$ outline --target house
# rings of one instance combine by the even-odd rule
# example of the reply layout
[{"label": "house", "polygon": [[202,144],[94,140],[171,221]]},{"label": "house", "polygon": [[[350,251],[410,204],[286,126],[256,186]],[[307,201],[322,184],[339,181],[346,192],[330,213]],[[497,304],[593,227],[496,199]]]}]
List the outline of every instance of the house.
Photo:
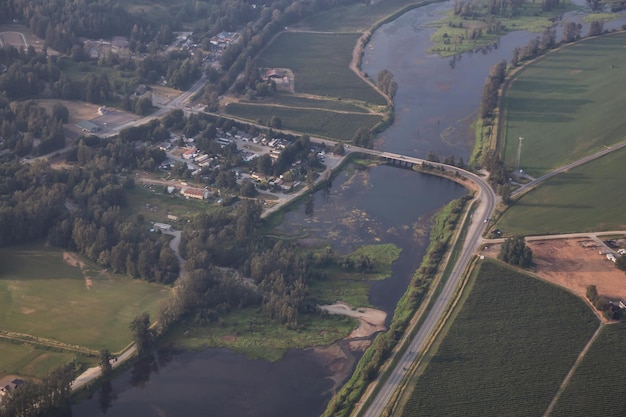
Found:
[{"label": "house", "polygon": [[154,229],[157,230],[170,231],[172,230],[172,226],[169,224],[168,224],[156,222],[153,225]]},{"label": "house", "polygon": [[99,126],[91,122],[82,120],[77,123],[77,126],[84,132],[94,133],[99,131],[100,130]]},{"label": "house", "polygon": [[193,198],[202,200],[203,199],[207,199],[209,194],[208,191],[201,189],[193,188],[187,187],[189,188],[184,188],[181,190],[181,194],[186,197],[189,198]]},{"label": "house", "polygon": [[614,263],[616,263],[617,259],[615,255],[611,253],[607,253],[609,254],[606,254],[606,258]]},{"label": "house", "polygon": [[8,383],[2,386],[0,386],[0,400],[6,395],[13,391],[23,384],[25,382],[21,379],[16,378],[14,379],[13,379]]}]

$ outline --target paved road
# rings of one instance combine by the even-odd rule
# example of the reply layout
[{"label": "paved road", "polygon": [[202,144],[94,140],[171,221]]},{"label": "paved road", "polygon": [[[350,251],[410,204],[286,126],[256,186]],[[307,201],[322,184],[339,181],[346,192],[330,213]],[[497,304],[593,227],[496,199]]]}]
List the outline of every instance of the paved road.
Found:
[{"label": "paved road", "polygon": [[510,197],[517,197],[530,190],[539,184],[552,177],[593,160],[620,149],[626,146],[626,141],[612,146],[608,146],[604,149],[600,151],[558,168],[551,172],[538,178],[534,179],[513,192]]}]

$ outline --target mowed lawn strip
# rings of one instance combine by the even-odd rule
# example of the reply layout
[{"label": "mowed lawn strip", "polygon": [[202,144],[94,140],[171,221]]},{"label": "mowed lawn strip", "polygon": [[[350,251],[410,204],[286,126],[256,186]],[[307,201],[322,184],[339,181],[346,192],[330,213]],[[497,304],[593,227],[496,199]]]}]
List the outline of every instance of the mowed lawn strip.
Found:
[{"label": "mowed lawn strip", "polygon": [[585,40],[549,54],[523,69],[504,95],[503,108],[506,119],[504,131],[505,143],[503,153],[504,162],[509,167],[514,167],[518,149],[519,137],[523,137],[520,168],[534,176],[540,176],[558,167],[599,150],[605,146],[626,140],[626,120],[623,116],[624,100],[626,93],[626,85],[623,81],[623,71],[626,66],[626,55],[624,51],[626,32]]},{"label": "mowed lawn strip", "polygon": [[626,193],[620,192],[623,187],[625,175],[626,149],[622,149],[553,177],[534,190],[521,197],[515,204],[506,210],[495,225],[506,235],[520,234],[535,235],[608,230],[620,230],[626,228],[626,219],[623,214],[626,206]]},{"label": "mowed lawn strip", "polygon": [[587,353],[557,403],[550,417],[569,417],[622,416],[626,415],[626,350],[623,345],[626,340],[626,323],[605,326],[598,338]]},{"label": "mowed lawn strip", "polygon": [[[319,109],[358,113],[369,113],[369,110],[361,106],[352,103],[348,101],[344,101],[330,98],[328,99],[318,99],[292,95],[288,94],[277,94],[269,99],[261,101],[259,100],[249,103],[254,104],[271,106],[273,105],[280,106],[297,107],[309,109]],[[242,103],[248,103],[248,102],[242,100]]]},{"label": "mowed lawn strip", "polygon": [[259,66],[267,68],[288,68],[293,71],[295,79],[295,88],[297,93],[306,93],[316,95],[359,100],[380,105],[386,105],[384,97],[350,70],[349,65],[356,42],[360,35],[356,33],[332,33],[328,34],[297,32],[284,32],[273,41],[262,54],[259,60]]},{"label": "mowed lawn strip", "polygon": [[241,103],[231,103],[226,108],[226,112],[234,116],[254,121],[260,120],[264,123],[269,122],[274,115],[281,119],[283,129],[292,130],[308,134],[348,141],[352,140],[359,127],[372,128],[382,120],[382,116],[367,114],[350,114],[321,110],[310,110],[294,109],[285,107],[249,105]]},{"label": "mowed lawn strip", "polygon": [[599,325],[598,320],[582,300],[559,288],[510,269],[492,261],[480,263],[474,274],[475,283],[468,297],[441,343],[438,350],[417,382],[414,390],[403,411],[403,417],[424,416],[434,417],[465,416],[516,416],[525,417],[542,415],[577,356]]},{"label": "mowed lawn strip", "polygon": [[98,350],[104,346],[114,352],[129,344],[132,338],[128,325],[136,315],[147,310],[154,318],[160,302],[171,294],[169,288],[111,274],[102,273],[97,267],[87,264],[84,270],[63,261],[63,250],[34,245],[0,249],[0,257],[3,261],[0,265],[0,330],[26,334]]}]

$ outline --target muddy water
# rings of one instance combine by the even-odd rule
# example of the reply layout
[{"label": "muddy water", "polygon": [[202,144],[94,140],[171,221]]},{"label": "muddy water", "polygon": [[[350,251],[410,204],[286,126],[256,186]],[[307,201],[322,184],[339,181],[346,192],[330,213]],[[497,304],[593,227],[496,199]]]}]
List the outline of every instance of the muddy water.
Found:
[{"label": "muddy water", "polygon": [[[149,360],[138,363],[88,399],[73,407],[73,417],[107,416],[114,417],[139,416],[294,417],[314,417],[320,415],[333,392],[334,381],[328,357],[312,349],[294,350],[275,363],[259,360],[251,360],[224,349],[208,349],[201,352],[162,353]],[[510,58],[514,47],[524,45],[537,34],[518,32],[507,35],[496,46],[453,59],[427,55],[428,39],[433,30],[426,24],[437,19],[452,5],[448,2],[417,9],[382,27],[374,35],[364,57],[363,70],[373,75],[386,68],[394,74],[399,86],[396,98],[396,118],[394,123],[379,139],[377,147],[402,154],[424,156],[431,150],[443,156],[454,155],[467,161],[473,142],[469,126],[479,105],[483,84],[489,68],[498,61]],[[335,178],[329,193],[321,192],[286,215],[281,229],[284,233],[303,234],[318,240],[331,242],[337,251],[346,253],[360,245],[381,242],[392,242],[403,248],[402,256],[394,263],[392,277],[373,286],[370,296],[371,304],[391,313],[423,255],[427,242],[429,221],[433,213],[450,200],[463,195],[464,189],[451,182],[395,168],[384,167],[362,170],[353,167]],[[357,357],[345,359],[350,366]]]}]

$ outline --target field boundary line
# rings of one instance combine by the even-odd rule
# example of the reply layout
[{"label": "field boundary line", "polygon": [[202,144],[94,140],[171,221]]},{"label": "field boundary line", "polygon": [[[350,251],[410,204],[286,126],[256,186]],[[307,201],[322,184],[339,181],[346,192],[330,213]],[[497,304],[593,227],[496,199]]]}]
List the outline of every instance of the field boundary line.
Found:
[{"label": "field boundary line", "polygon": [[578,356],[576,360],[570,370],[567,374],[564,379],[552,400],[542,417],[549,417],[554,408],[558,402],[562,394],[565,390],[571,379],[573,375],[591,347],[597,339],[604,328],[607,325],[602,322],[598,328],[589,340]]},{"label": "field boundary line", "polygon": [[91,356],[98,355],[98,351],[77,345],[71,345],[63,342],[25,334],[0,330],[0,338],[2,338],[12,342],[18,342],[46,348],[50,348],[84,354]]}]

